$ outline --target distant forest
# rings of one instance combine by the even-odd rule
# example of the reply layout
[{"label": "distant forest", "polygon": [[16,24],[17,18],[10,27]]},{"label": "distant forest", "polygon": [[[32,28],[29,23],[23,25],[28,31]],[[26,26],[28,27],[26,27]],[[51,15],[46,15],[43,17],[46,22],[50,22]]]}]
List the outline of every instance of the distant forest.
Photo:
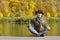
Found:
[{"label": "distant forest", "polygon": [[44,12],[44,16],[47,17],[60,17],[60,0],[0,0],[0,18],[7,17],[33,17],[35,15],[33,13],[37,10],[42,10]]}]

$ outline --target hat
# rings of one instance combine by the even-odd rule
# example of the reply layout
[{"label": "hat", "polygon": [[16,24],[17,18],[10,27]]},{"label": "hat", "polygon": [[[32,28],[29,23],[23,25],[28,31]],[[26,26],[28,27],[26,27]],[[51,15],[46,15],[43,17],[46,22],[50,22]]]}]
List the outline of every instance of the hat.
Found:
[{"label": "hat", "polygon": [[36,12],[35,10],[35,14],[43,14],[41,15],[45,14],[40,10],[37,10]]}]

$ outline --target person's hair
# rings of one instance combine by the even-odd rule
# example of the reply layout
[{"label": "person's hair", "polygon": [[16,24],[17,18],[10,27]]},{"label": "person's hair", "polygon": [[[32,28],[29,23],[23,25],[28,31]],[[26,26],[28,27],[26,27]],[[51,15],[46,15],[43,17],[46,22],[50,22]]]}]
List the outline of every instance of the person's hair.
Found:
[{"label": "person's hair", "polygon": [[41,15],[45,14],[40,10],[37,10],[36,12],[35,10],[35,14],[43,14]]}]

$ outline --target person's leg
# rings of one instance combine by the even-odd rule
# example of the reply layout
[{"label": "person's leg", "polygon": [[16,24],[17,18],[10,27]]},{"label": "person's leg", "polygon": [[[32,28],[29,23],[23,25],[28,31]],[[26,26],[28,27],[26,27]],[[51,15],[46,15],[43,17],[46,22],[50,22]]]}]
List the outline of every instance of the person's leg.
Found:
[{"label": "person's leg", "polygon": [[44,34],[41,34],[40,37],[44,37]]},{"label": "person's leg", "polygon": [[32,32],[31,37],[44,37],[44,34],[38,35],[33,33]]},{"label": "person's leg", "polygon": [[39,32],[39,35],[42,35],[48,31],[47,27],[44,27],[44,30]]}]

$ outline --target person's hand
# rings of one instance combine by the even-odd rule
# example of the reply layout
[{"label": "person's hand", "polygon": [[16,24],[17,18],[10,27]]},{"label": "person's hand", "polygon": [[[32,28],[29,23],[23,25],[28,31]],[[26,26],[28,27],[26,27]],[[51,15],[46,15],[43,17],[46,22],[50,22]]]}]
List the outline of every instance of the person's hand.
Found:
[{"label": "person's hand", "polygon": [[47,29],[50,30],[52,29],[48,26]]}]

